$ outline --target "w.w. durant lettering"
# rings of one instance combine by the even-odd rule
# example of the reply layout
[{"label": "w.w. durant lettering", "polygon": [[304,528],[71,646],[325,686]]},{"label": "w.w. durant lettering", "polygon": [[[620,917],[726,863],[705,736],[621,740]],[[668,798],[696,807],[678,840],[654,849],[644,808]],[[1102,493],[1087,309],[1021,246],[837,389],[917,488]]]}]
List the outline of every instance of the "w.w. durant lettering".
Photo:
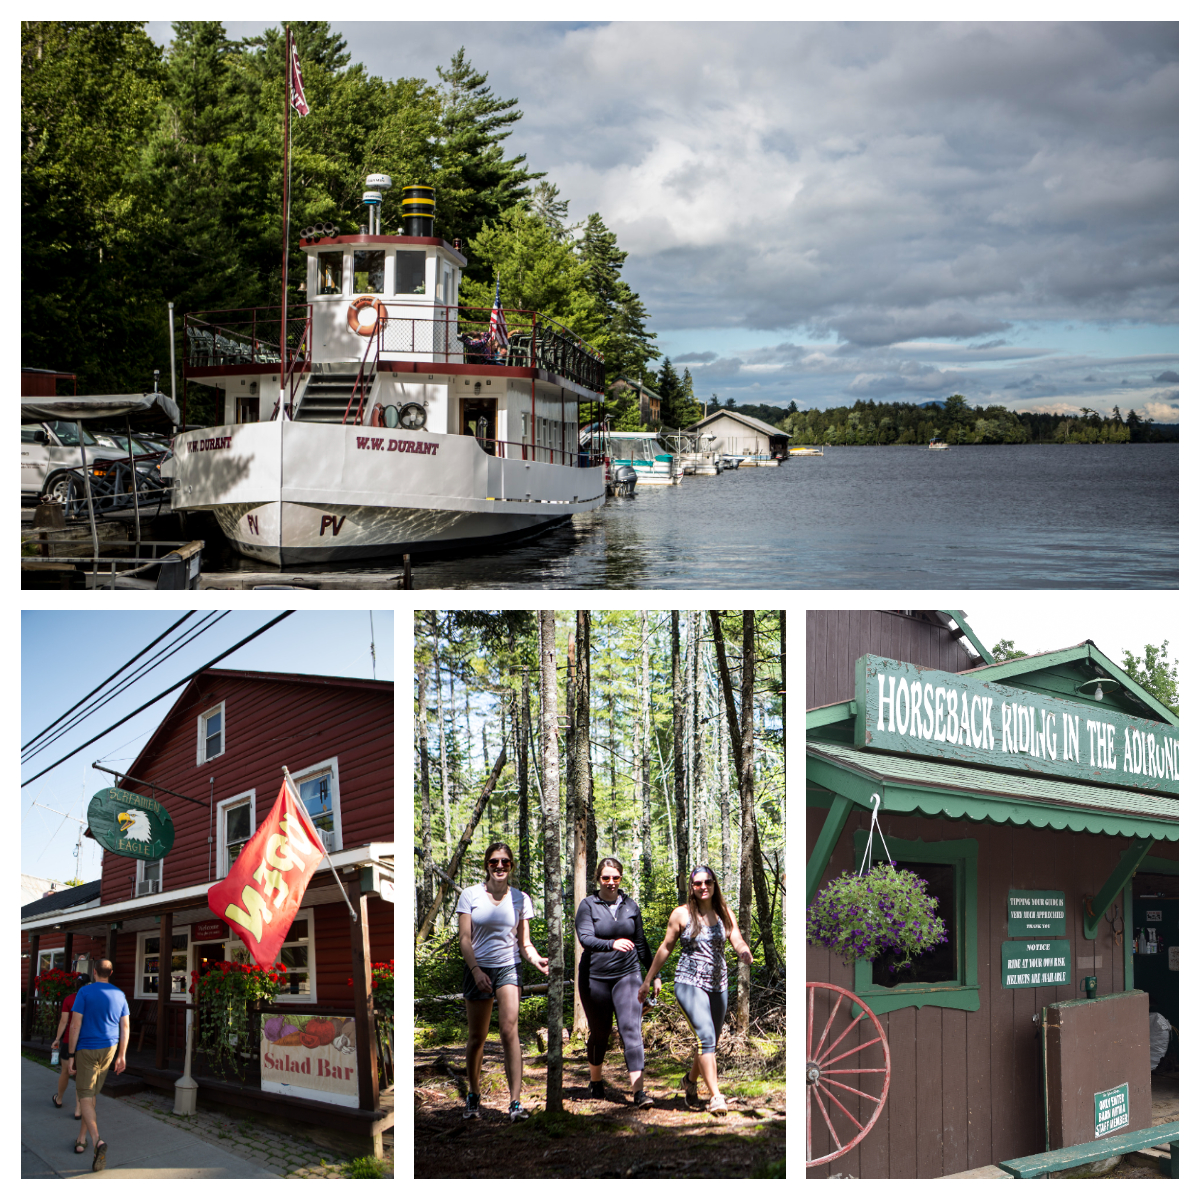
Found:
[{"label": "w.w. durant lettering", "polygon": [[357,436],[357,449],[364,450],[436,455],[440,443],[432,442],[418,442],[378,437]]}]

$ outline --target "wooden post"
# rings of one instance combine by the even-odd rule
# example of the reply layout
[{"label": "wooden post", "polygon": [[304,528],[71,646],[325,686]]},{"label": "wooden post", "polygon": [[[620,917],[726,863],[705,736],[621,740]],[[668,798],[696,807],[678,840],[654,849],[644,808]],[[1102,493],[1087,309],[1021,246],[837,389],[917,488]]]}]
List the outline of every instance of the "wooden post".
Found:
[{"label": "wooden post", "polygon": [[[351,901],[358,915],[358,919],[349,930],[352,960],[352,974],[354,994],[359,1107],[371,1111],[379,1111],[379,1087],[373,998],[371,994],[371,967],[367,898],[362,895],[360,879],[357,873],[349,882],[348,889]],[[382,1150],[377,1141],[376,1153]]]},{"label": "wooden post", "polygon": [[157,1070],[164,1070],[167,1065],[166,1045],[167,1031],[167,1004],[171,987],[171,965],[172,913],[168,911],[161,914],[159,936],[160,943],[157,1002],[157,1024],[155,1040],[155,1057]]},{"label": "wooden post", "polygon": [[26,1001],[22,1033],[23,1040],[27,1041],[31,1039],[34,1013],[36,1009],[36,1002],[34,996],[40,946],[40,934],[30,934],[29,941],[30,967],[26,995]]},{"label": "wooden post", "polygon": [[69,931],[65,934],[64,951],[64,970],[71,973],[72,969],[73,940],[74,936],[73,931]]},{"label": "wooden post", "polygon": [[117,931],[115,923],[110,923],[106,936],[106,947],[105,956],[110,961],[115,962],[115,948],[117,936]]}]

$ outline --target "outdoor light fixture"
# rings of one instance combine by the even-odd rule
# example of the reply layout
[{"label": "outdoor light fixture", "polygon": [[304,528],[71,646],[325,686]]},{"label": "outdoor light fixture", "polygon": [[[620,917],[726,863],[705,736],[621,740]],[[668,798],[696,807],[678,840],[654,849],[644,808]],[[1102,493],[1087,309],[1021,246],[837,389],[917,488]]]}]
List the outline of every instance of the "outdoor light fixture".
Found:
[{"label": "outdoor light fixture", "polygon": [[1106,694],[1114,691],[1121,686],[1119,682],[1108,677],[1101,676],[1095,679],[1086,681],[1077,685],[1074,690],[1078,694],[1083,694],[1090,691],[1096,701],[1102,700]]}]

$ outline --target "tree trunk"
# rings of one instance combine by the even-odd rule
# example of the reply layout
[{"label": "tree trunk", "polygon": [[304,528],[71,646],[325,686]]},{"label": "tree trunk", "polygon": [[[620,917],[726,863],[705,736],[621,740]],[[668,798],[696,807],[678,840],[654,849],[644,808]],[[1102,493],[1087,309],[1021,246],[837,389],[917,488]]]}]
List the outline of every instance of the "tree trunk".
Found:
[{"label": "tree trunk", "polygon": [[442,699],[441,671],[437,635],[437,628],[435,619],[434,630],[433,660],[435,673],[440,755],[440,766],[441,786],[444,826],[444,854],[447,862],[451,853],[452,826],[451,811],[451,787],[449,779],[446,739],[446,732]]},{"label": "tree trunk", "polygon": [[519,720],[513,722],[518,731],[518,788],[519,816],[518,877],[521,881],[520,887],[529,894],[532,881],[530,871],[531,865],[529,839],[528,755],[530,726],[529,675],[528,667],[522,667]]},{"label": "tree trunk", "polygon": [[679,611],[671,611],[672,659],[673,751],[675,805],[676,813],[676,845],[677,859],[676,876],[678,903],[683,905],[687,899],[687,885],[688,828],[685,787],[685,727],[683,674],[680,651]]},{"label": "tree trunk", "polygon": [[699,663],[701,648],[700,625],[700,612],[689,613],[689,625],[691,632],[692,654],[690,687],[692,728],[691,745],[692,753],[691,790],[692,801],[691,816],[691,826],[695,840],[691,861],[695,864],[707,860],[707,849],[706,840],[707,824],[703,817],[704,799],[700,713],[701,708]]},{"label": "tree trunk", "polygon": [[[573,747],[571,760],[573,779],[573,835],[574,913],[587,895],[589,877],[587,868],[590,796],[592,782],[590,756],[590,614],[585,610],[577,610],[576,618],[575,706],[572,725]],[[572,1037],[587,1029],[587,1022],[581,999],[578,975],[582,954],[582,947],[576,935],[574,940],[575,960],[575,983]]]},{"label": "tree trunk", "polygon": [[562,1112],[563,1106],[562,1007],[564,976],[560,830],[559,825],[559,757],[557,719],[557,678],[555,648],[554,610],[540,610],[538,614],[540,637],[542,767],[543,790],[546,810],[544,856],[547,904],[546,913],[550,967],[547,1000],[547,1030],[548,1036],[546,1112]]},{"label": "tree trunk", "polygon": [[[446,878],[453,879],[459,870],[475,829],[481,817],[507,759],[506,751],[503,747],[477,800],[471,817],[460,838],[452,859],[446,870]],[[448,882],[442,882],[434,907],[427,914],[417,934],[417,942],[423,941],[428,934],[437,908],[441,905],[449,886]]]},{"label": "tree trunk", "polygon": [[651,816],[650,781],[652,768],[650,759],[651,713],[650,661],[648,615],[647,610],[640,610],[640,625],[642,650],[641,665],[641,723],[640,798],[642,809],[642,889],[644,902],[648,903],[653,895],[652,867],[653,847]]},{"label": "tree trunk", "polygon": [[752,839],[751,856],[754,890],[760,933],[768,975],[773,980],[778,976],[778,960],[773,931],[771,895],[766,879],[761,848],[758,837],[757,823],[752,812]]},{"label": "tree trunk", "polygon": [[419,928],[430,909],[433,892],[431,816],[426,685],[427,666],[422,664],[417,667],[418,691],[418,729],[420,773],[422,871],[418,902],[417,922]]},{"label": "tree trunk", "polygon": [[727,885],[730,879],[731,857],[730,803],[729,777],[731,746],[726,721],[720,719],[719,714],[724,710],[725,704],[723,696],[718,696],[716,705],[718,734],[717,768],[719,775],[719,794],[722,844],[722,879]]}]

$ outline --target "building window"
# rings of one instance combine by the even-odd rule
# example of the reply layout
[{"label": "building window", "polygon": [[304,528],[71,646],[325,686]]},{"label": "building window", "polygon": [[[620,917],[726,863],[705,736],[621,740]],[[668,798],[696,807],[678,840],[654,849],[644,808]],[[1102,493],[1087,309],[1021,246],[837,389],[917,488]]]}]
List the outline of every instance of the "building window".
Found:
[{"label": "building window", "polygon": [[225,718],[224,701],[202,714],[198,720],[197,765],[201,765],[219,756],[224,753]]},{"label": "building window", "polygon": [[39,951],[37,973],[39,975],[46,971],[53,969],[66,970],[65,949]]},{"label": "building window", "polygon": [[333,758],[296,773],[293,776],[310,819],[322,837],[325,849],[332,851],[342,847],[338,780],[337,759]]},{"label": "building window", "polygon": [[415,294],[424,295],[425,289],[426,255],[421,251],[410,251],[402,250],[395,253],[395,294]]},{"label": "building window", "polygon": [[318,253],[318,295],[340,295],[342,291],[343,256],[341,251],[327,251]]},{"label": "building window", "polygon": [[[160,934],[148,931],[139,934],[135,998],[154,998],[159,994],[160,977],[163,967]],[[187,966],[188,958],[189,935],[187,931],[172,935],[170,961],[167,967],[170,979],[170,996],[186,998],[189,979]]]},{"label": "building window", "polygon": [[242,849],[256,829],[255,806],[255,791],[253,790],[220,802],[217,807],[217,878],[227,876]]},{"label": "building window", "polygon": [[[298,910],[281,948],[278,961],[284,964],[288,981],[281,985],[276,1001],[283,1002],[290,1000],[300,1003],[312,1003],[317,1001],[316,985],[315,941],[313,937],[313,909]],[[247,949],[239,938],[229,944],[230,961],[248,964],[253,961]]]},{"label": "building window", "polygon": [[137,863],[135,892],[136,896],[141,896],[159,893],[162,891],[162,860],[147,861],[138,859]]},{"label": "building window", "polygon": [[355,250],[354,255],[354,294],[381,294],[384,289],[385,250]]},{"label": "building window", "polygon": [[[877,1014],[905,1007],[939,1006],[974,1011],[979,1007],[977,960],[977,840],[971,839],[925,842],[888,838],[888,847],[899,868],[913,871],[928,882],[928,892],[938,900],[937,913],[947,925],[948,942],[915,959],[913,970],[894,975],[887,969],[896,959],[888,954],[873,962],[863,959],[856,961],[854,990]],[[866,851],[867,831],[855,830],[856,863]],[[887,860],[882,846],[872,842],[872,862]]]}]

